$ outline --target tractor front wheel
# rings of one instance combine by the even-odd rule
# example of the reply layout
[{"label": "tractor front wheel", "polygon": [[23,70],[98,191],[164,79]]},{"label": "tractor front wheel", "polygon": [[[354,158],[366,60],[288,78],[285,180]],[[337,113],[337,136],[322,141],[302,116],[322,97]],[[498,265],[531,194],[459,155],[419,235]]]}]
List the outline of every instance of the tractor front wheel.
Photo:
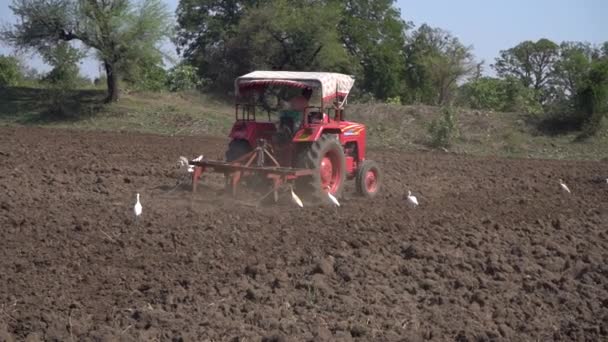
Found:
[{"label": "tractor front wheel", "polygon": [[372,198],[376,196],[380,189],[382,179],[382,175],[378,166],[376,163],[370,160],[364,160],[361,164],[357,172],[356,179],[356,184],[357,192],[361,195],[365,197]]},{"label": "tractor front wheel", "polygon": [[299,179],[296,185],[299,188],[305,188],[307,192],[317,196],[328,192],[337,197],[340,197],[343,191],[346,177],[346,164],[344,152],[339,140],[332,135],[323,135],[320,139],[316,141],[306,150],[301,153],[297,163],[298,167],[313,169],[313,175]]}]

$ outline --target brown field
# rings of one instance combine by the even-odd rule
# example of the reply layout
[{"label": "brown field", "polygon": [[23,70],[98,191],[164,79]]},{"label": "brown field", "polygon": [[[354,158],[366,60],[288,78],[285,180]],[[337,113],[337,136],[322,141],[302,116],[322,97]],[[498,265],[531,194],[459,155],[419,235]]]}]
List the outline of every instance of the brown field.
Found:
[{"label": "brown field", "polygon": [[[181,173],[175,168],[178,155],[221,157],[226,143],[223,139],[6,127],[0,129],[0,341],[224,341],[548,341],[601,341],[608,337],[608,161],[560,161],[474,157],[444,153],[409,153],[378,149],[370,150],[370,158],[378,161],[385,172],[383,194],[374,200],[361,199],[348,192],[339,210],[326,205],[297,208],[287,201],[271,206],[252,207],[217,194],[219,187],[218,177],[207,178],[196,195],[175,184]],[[136,191],[141,193],[144,212],[139,222],[133,222],[132,211]],[[422,205],[408,210],[402,197],[410,188]],[[565,194],[557,183],[561,177],[573,191]]]}]

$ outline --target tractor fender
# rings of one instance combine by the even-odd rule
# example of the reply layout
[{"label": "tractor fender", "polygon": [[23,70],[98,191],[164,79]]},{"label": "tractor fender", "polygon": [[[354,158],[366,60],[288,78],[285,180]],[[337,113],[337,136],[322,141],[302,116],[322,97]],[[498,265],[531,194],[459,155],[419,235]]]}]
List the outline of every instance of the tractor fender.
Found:
[{"label": "tractor fender", "polygon": [[244,121],[240,120],[235,122],[229,135],[232,140],[244,140],[248,142],[251,146],[255,147],[257,143],[258,139],[262,138],[270,141],[273,135],[276,131],[276,127],[274,123],[268,122]]},{"label": "tractor fender", "polygon": [[318,140],[322,135],[327,134],[334,134],[339,136],[341,132],[339,128],[330,128],[319,126],[315,127],[309,127],[302,129],[296,133],[292,140],[292,141],[296,143],[305,142],[313,142]]}]

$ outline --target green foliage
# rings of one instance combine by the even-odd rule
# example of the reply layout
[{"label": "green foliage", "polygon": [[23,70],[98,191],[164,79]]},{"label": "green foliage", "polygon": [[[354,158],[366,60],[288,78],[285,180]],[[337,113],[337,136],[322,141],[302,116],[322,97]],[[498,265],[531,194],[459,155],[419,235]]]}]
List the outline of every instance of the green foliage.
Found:
[{"label": "green foliage", "polygon": [[199,88],[203,85],[199,78],[197,68],[191,65],[184,63],[180,63],[169,70],[167,74],[167,88],[171,91],[175,92],[176,91],[193,90]]},{"label": "green foliage", "polygon": [[161,65],[161,61],[157,61],[151,60],[152,61],[138,63],[129,70],[125,70],[123,73],[123,81],[133,88],[133,89],[145,91],[161,91],[166,89],[167,77],[167,72]]},{"label": "green foliage", "polygon": [[534,114],[541,112],[542,108],[536,99],[534,90],[523,86],[517,79],[510,77],[503,79],[488,77],[481,77],[481,78],[465,83],[459,89],[457,104],[463,106],[475,109],[489,110],[507,112],[516,112]]},{"label": "green foliage", "polygon": [[153,58],[157,58],[161,55],[157,44],[170,33],[170,15],[165,6],[160,0],[142,0],[137,5],[129,0],[46,0],[42,1],[14,0],[10,7],[15,15],[20,20],[2,33],[3,39],[14,46],[43,52],[61,41],[79,40],[85,45],[96,50],[96,55],[105,67],[108,80],[108,100],[117,100],[119,73]]},{"label": "green foliage", "polygon": [[538,114],[544,110],[538,100],[537,92],[533,89],[524,86],[518,79],[512,77],[508,77],[503,81],[504,91],[504,97],[502,111],[507,112],[515,112],[531,114]]},{"label": "green foliage", "polygon": [[215,86],[229,91],[231,84],[225,80],[240,72],[231,60],[225,60],[224,53],[229,47],[229,43],[238,33],[237,27],[241,18],[248,9],[258,2],[257,0],[246,0],[242,1],[234,0],[227,1],[207,0],[180,0],[176,13],[178,26],[176,42],[179,52],[193,65],[197,67],[201,77],[210,79]]},{"label": "green foliage", "polygon": [[540,93],[551,79],[554,65],[558,59],[559,55],[559,47],[556,43],[544,38],[535,42],[531,41],[525,41],[512,48],[506,50],[500,51],[500,55],[493,66],[497,73],[501,77],[516,77],[525,87],[531,87]]},{"label": "green foliage", "polygon": [[608,58],[593,62],[588,73],[585,75],[580,88],[576,95],[576,110],[583,115],[584,121],[583,132],[580,138],[584,138],[595,135],[600,130],[602,118],[607,115],[608,111]]},{"label": "green foliage", "polygon": [[368,92],[381,99],[398,95],[402,86],[403,59],[402,52],[406,23],[402,20],[393,0],[350,0],[346,1],[326,0],[303,1],[289,0],[244,1],[182,0],[177,8],[178,26],[177,45],[188,62],[197,67],[202,79],[206,79],[217,89],[229,91],[232,87],[234,77],[255,69],[292,70],[318,70],[342,72],[357,75],[356,91]]},{"label": "green foliage", "polygon": [[413,32],[405,48],[406,78],[407,87],[406,94],[407,102],[412,103],[420,102],[429,104],[442,105],[450,102],[457,87],[457,83],[476,69],[470,47],[464,46],[457,38],[452,36],[449,32],[423,24],[420,28]]},{"label": "green foliage", "polygon": [[411,24],[402,21],[400,12],[394,5],[394,0],[378,0],[374,1],[362,0],[349,0],[345,1],[336,1],[341,6],[340,20],[338,28],[341,40],[348,50],[353,59],[359,66],[351,72],[357,75],[358,81],[356,85],[366,92],[372,93],[376,98],[383,99],[399,95],[402,88],[402,77],[404,70],[402,51],[405,41],[405,33]]},{"label": "green foliage", "polygon": [[584,81],[583,79],[588,72],[592,62],[599,52],[588,43],[576,42],[563,42],[560,46],[560,56],[554,65],[553,82],[553,86],[558,88],[559,94],[566,96],[570,94],[576,94]]},{"label": "green foliage", "polygon": [[386,101],[387,104],[395,105],[399,105],[402,104],[402,101],[400,96],[396,96],[394,97],[388,98]]},{"label": "green foliage", "polygon": [[14,57],[10,56],[6,56],[0,55],[0,87],[4,87],[13,86],[17,85],[23,77],[20,67],[19,61]]},{"label": "green foliage", "polygon": [[68,89],[74,89],[82,78],[79,77],[79,61],[86,55],[79,50],[73,47],[68,42],[62,41],[56,45],[45,49],[42,54],[44,61],[54,68],[42,78],[43,81],[58,87],[62,87]]},{"label": "green foliage", "polygon": [[54,45],[50,45],[45,47],[40,51],[45,62],[51,66],[53,69],[41,78],[42,83],[48,90],[49,105],[44,116],[48,119],[58,119],[67,117],[68,109],[67,103],[70,102],[70,97],[74,90],[90,82],[79,75],[79,64],[81,60],[86,55],[82,51],[71,46],[69,42],[65,41],[59,41]]},{"label": "green foliage", "polygon": [[432,121],[428,129],[428,131],[431,136],[431,145],[434,147],[449,147],[455,139],[459,137],[459,133],[457,115],[454,109],[450,107],[444,107],[439,118]]},{"label": "green foliage", "polygon": [[320,2],[305,3],[288,0],[273,0],[254,8],[250,8],[241,18],[232,37],[228,38],[222,51],[212,51],[208,58],[210,69],[205,70],[199,65],[199,71],[203,72],[203,76],[209,78],[222,89],[231,89],[235,77],[255,69],[288,70],[298,70],[302,71],[321,70],[348,71],[348,67],[352,64],[346,51],[339,40],[334,21],[339,12],[338,6],[324,4]]},{"label": "green foliage", "polygon": [[505,106],[504,81],[500,79],[489,77],[483,77],[463,84],[459,89],[458,99],[457,101],[458,105],[465,106],[474,109],[481,109],[499,111],[503,110]]}]

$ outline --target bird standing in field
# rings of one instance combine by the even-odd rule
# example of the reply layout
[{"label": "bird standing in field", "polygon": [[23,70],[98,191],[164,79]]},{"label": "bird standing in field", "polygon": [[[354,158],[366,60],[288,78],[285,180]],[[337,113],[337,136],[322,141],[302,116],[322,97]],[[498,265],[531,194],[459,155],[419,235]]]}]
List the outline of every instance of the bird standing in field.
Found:
[{"label": "bird standing in field", "polygon": [[[186,170],[190,173],[192,173],[194,170],[194,165],[190,165],[188,160],[186,157],[180,156],[179,159],[179,164],[181,168],[186,168]],[[201,161],[199,160],[194,160],[197,161]],[[202,161],[202,158],[201,159]]]},{"label": "bird standing in field", "polygon": [[303,203],[299,197],[297,196],[293,190],[293,187],[291,187],[291,193],[292,199],[299,207],[303,208]]},{"label": "bird standing in field", "polygon": [[417,198],[410,193],[412,192],[408,190],[407,201],[408,205],[412,208],[414,208],[418,206],[419,204]]},{"label": "bird standing in field", "polygon": [[571,193],[570,189],[568,187],[563,181],[562,179],[559,179],[559,183],[561,188],[568,193]]},{"label": "bird standing in field", "polygon": [[188,166],[189,162],[187,158],[183,156],[180,156],[178,162],[181,167],[185,167]]},{"label": "bird standing in field", "polygon": [[142,206],[140,202],[140,195],[138,192],[136,195],[136,203],[134,207],[134,213],[137,220],[142,213]]}]

